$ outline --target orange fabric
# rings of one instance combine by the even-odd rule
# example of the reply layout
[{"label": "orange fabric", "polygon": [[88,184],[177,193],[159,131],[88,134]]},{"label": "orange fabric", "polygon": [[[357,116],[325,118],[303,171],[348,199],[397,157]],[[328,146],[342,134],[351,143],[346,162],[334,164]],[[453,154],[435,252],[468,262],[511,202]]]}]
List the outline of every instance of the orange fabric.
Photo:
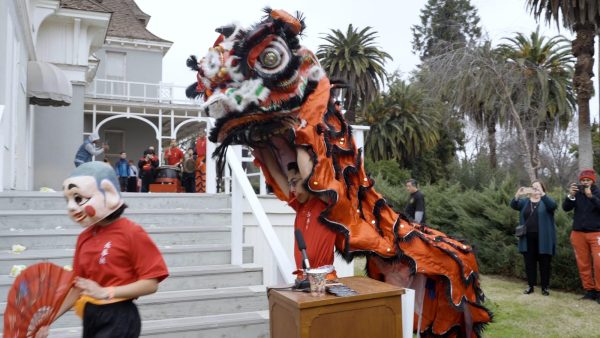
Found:
[{"label": "orange fabric", "polygon": [[195,181],[195,191],[198,192],[202,192],[202,193],[206,192],[206,165],[205,160],[206,156],[204,155],[198,155],[196,162]]},{"label": "orange fabric", "polygon": [[128,298],[115,298],[108,300],[101,300],[88,296],[82,296],[78,298],[73,307],[76,315],[82,319],[83,319],[84,310],[87,303],[91,303],[97,305],[102,305],[115,303],[123,301],[128,300]]},{"label": "orange fabric", "polygon": [[[371,188],[374,183],[366,174],[360,160],[357,167],[357,150],[350,132],[341,133],[342,128],[346,127],[345,122],[334,115],[326,115],[330,86],[328,78],[323,78],[314,91],[301,107],[298,118],[303,122],[295,128],[295,146],[307,148],[313,156],[314,170],[307,180],[310,192],[317,194],[326,194],[334,199],[333,207],[327,215],[322,215],[328,224],[339,227],[338,232],[348,234],[336,236],[336,247],[344,253],[357,252],[372,252],[384,258],[393,258],[401,254],[407,256],[414,262],[417,272],[438,280],[438,287],[433,300],[425,302],[423,330],[430,328],[434,334],[443,334],[456,326],[464,326],[464,316],[456,307],[466,303],[478,303],[477,263],[471,247],[449,238],[441,232],[410,223],[403,219],[386,204],[382,202],[382,196]],[[473,324],[491,322],[491,315],[483,307],[468,305],[472,312]],[[284,200],[280,189],[267,171],[263,171],[267,180],[278,197]],[[336,135],[326,132],[332,129],[340,132]],[[377,203],[382,204],[377,215],[375,206]],[[359,189],[362,190],[363,199],[359,200]]]},{"label": "orange fabric", "polygon": [[593,290],[600,291],[600,232],[588,232],[572,231],[570,235],[570,240],[574,250],[577,265],[582,285],[585,290]]},{"label": "orange fabric", "polygon": [[286,23],[291,26],[292,29],[295,34],[299,34],[302,30],[302,26],[299,20],[288,13],[282,10],[272,10],[270,14],[270,15],[273,19],[282,21]]}]

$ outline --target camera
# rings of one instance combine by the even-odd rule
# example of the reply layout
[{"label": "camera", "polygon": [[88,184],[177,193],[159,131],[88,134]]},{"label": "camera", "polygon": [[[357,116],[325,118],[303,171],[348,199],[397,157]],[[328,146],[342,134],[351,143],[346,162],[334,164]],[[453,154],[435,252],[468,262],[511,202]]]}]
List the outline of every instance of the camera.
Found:
[{"label": "camera", "polygon": [[577,187],[578,191],[582,192],[583,193],[584,193],[586,186],[581,184],[578,184]]}]

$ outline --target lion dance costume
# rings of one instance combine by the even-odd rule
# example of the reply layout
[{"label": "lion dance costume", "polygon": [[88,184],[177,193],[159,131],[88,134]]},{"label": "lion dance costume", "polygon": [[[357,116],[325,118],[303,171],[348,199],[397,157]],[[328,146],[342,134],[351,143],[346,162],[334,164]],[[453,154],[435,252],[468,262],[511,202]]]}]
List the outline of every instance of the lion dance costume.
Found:
[{"label": "lion dance costume", "polygon": [[[201,96],[207,113],[216,119],[216,125],[210,132],[209,140],[221,143],[213,154],[217,159],[217,168],[221,173],[225,162],[224,156],[228,145],[239,144],[255,147],[271,147],[278,155],[281,167],[285,168],[284,158],[295,160],[293,150],[300,146],[308,151],[314,165],[304,185],[308,191],[329,201],[327,208],[320,214],[319,221],[337,232],[336,249],[348,262],[356,256],[367,256],[367,273],[371,277],[397,285],[414,288],[417,295],[415,322],[422,335],[474,337],[480,336],[484,326],[492,320],[492,315],[482,304],[484,297],[479,285],[477,263],[471,246],[447,236],[439,231],[411,223],[402,215],[397,214],[373,188],[374,182],[363,170],[361,151],[355,146],[351,128],[340,114],[334,110],[330,98],[331,84],[313,53],[299,45],[298,37],[306,26],[301,15],[293,16],[283,11],[267,9],[265,17],[250,29],[243,29],[234,25],[221,27],[216,30],[220,35],[206,56],[199,60],[192,55],[187,62],[188,66],[197,72],[197,82],[188,88],[187,94],[190,98]],[[280,199],[288,200],[259,158],[256,163],[262,167],[267,181]]]}]

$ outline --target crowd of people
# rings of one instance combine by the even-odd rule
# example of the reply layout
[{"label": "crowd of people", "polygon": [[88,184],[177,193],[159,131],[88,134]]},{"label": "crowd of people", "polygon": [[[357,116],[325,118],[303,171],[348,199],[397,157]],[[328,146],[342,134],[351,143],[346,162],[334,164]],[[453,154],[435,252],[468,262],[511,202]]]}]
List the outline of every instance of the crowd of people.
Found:
[{"label": "crowd of people", "polygon": [[[172,139],[169,147],[165,150],[163,158],[163,165],[173,169],[177,174],[177,179],[180,183],[184,191],[189,193],[206,191],[205,177],[206,165],[206,132],[201,128],[198,136],[191,147],[184,153],[181,149],[176,139]],[[118,160],[113,164],[105,157],[103,162],[113,166],[119,182],[121,192],[141,192],[145,193],[150,191],[150,185],[156,182],[161,163],[156,153],[154,146],[149,146],[135,165],[134,160],[128,160],[126,151],[121,151]],[[94,156],[105,154],[109,149],[108,144],[103,143],[99,146],[99,134],[95,132],[90,135],[77,150],[74,161],[76,167],[93,160]]]}]

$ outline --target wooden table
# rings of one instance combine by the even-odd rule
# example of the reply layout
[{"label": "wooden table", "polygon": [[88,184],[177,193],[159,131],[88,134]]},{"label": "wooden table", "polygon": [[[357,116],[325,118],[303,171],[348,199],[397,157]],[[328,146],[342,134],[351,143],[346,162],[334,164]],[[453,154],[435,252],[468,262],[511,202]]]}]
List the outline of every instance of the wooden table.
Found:
[{"label": "wooden table", "polygon": [[328,294],[321,297],[313,297],[309,293],[271,289],[268,294],[270,317],[270,330],[272,338],[291,338],[295,337],[310,338],[402,338],[402,322],[401,297],[404,293],[404,289],[365,277],[340,278],[340,282],[357,291],[359,295],[343,297],[339,297]]}]

